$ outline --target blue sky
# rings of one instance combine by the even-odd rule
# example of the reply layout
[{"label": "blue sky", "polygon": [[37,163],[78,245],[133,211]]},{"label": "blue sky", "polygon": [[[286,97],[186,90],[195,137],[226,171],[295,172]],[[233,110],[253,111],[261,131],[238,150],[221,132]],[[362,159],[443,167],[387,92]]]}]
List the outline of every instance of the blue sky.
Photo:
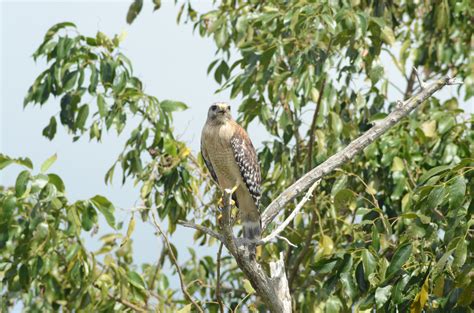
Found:
[{"label": "blue sky", "polygon": [[[119,220],[127,222],[130,216],[127,210],[139,204],[139,190],[128,183],[122,186],[118,179],[112,186],[104,184],[104,175],[122,149],[127,136],[126,130],[120,138],[113,132],[105,136],[101,143],[89,142],[87,136],[75,143],[65,130],[59,127],[56,137],[51,142],[40,134],[51,116],[58,111],[57,101],[50,101],[42,107],[23,107],[23,99],[28,88],[36,77],[45,67],[43,62],[35,63],[31,56],[42,40],[45,33],[53,24],[64,21],[73,21],[82,34],[93,36],[99,30],[111,36],[126,30],[127,36],[122,45],[123,52],[132,60],[134,72],[144,83],[146,91],[162,99],[173,99],[183,101],[190,106],[190,110],[175,114],[175,128],[178,135],[191,146],[194,152],[199,152],[200,131],[206,117],[209,103],[229,99],[226,94],[214,95],[217,85],[206,73],[207,67],[214,57],[214,46],[211,40],[202,38],[192,33],[192,25],[176,25],[177,8],[172,1],[164,1],[161,9],[153,13],[151,1],[146,1],[142,12],[133,25],[127,25],[124,19],[131,1],[76,1],[34,2],[2,1],[1,6],[1,58],[0,152],[14,157],[27,156],[31,158],[37,169],[45,159],[57,152],[58,159],[50,170],[60,175],[65,182],[67,195],[71,201],[89,198],[97,194],[104,195],[116,205]],[[133,236],[134,258],[137,264],[156,261],[161,249],[161,242],[150,225],[138,222]],[[171,239],[180,251],[180,261],[184,262],[189,255],[186,248],[193,245],[192,230],[180,228]],[[13,185],[20,168],[12,166],[0,173],[0,184]],[[100,234],[112,231],[102,219],[99,235],[87,239],[87,245],[94,250],[99,247],[97,240]],[[215,254],[216,248],[200,248],[200,254]],[[201,1],[200,7],[205,9],[211,7],[211,1]]]}]

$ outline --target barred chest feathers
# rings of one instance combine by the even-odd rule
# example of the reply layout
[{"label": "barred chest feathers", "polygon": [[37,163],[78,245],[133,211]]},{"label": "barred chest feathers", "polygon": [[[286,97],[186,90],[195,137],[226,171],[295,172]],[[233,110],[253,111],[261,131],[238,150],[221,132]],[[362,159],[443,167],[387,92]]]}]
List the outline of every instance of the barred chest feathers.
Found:
[{"label": "barred chest feathers", "polygon": [[240,176],[240,170],[235,162],[228,162],[235,159],[231,144],[231,140],[234,134],[234,126],[229,122],[222,124],[214,125],[210,124],[206,125],[203,130],[202,137],[205,142],[206,149],[218,152],[209,155],[210,160],[220,181],[224,188],[230,188],[234,187],[236,183],[242,183]]}]

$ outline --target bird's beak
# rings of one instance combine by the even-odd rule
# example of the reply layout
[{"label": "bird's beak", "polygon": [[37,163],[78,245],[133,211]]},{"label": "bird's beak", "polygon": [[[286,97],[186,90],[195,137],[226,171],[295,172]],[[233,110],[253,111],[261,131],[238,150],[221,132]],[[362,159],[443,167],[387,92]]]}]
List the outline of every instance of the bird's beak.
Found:
[{"label": "bird's beak", "polygon": [[225,114],[226,112],[226,110],[225,109],[221,109],[216,112],[220,114]]}]

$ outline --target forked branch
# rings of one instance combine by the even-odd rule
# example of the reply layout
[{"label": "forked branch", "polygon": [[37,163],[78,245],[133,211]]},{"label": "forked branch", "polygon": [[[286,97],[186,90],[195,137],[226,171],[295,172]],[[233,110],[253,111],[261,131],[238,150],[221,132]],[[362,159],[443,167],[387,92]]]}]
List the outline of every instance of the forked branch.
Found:
[{"label": "forked branch", "polygon": [[285,207],[287,204],[309,188],[312,184],[342,165],[350,161],[356,155],[386,132],[436,92],[447,85],[459,84],[459,82],[449,76],[445,77],[428,85],[423,84],[423,88],[419,93],[404,101],[399,105],[390,114],[348,145],[342,150],[333,155],[324,162],[307,173],[284,191],[266,208],[262,215],[262,228],[265,229]]},{"label": "forked branch", "polygon": [[[396,106],[394,110],[384,119],[377,122],[374,126],[343,149],[329,158],[324,162],[307,173],[284,191],[266,208],[262,215],[262,228],[265,229],[285,207],[288,203],[307,190],[306,194],[287,219],[274,230],[269,236],[252,243],[264,244],[269,242],[280,234],[297,215],[303,206],[311,196],[318,183],[323,177],[342,165],[351,161],[353,157],[385,133],[436,92],[447,85],[460,84],[454,79],[448,76],[428,85],[421,83],[422,89],[417,95],[413,96]],[[223,214],[220,234],[202,226],[181,221],[182,225],[200,230],[220,240],[226,247],[235,259],[239,267],[247,277],[258,294],[271,312],[282,312],[287,313],[291,312],[291,301],[282,254],[279,260],[270,263],[270,276],[265,272],[260,264],[253,258],[249,256],[238,242],[248,244],[248,240],[237,240],[233,235],[230,211],[231,191],[225,190]]]}]

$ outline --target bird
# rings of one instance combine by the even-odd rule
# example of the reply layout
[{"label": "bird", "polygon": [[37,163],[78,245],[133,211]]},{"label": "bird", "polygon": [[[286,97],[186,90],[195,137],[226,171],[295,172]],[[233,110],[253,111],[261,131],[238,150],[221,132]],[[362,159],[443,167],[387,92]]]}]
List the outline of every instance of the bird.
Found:
[{"label": "bird", "polygon": [[[243,237],[250,240],[260,239],[262,230],[259,208],[259,203],[261,195],[261,173],[256,151],[246,131],[232,118],[230,105],[224,102],[216,102],[209,107],[206,122],[202,130],[201,139],[201,154],[205,164],[214,180],[222,191],[229,189],[235,190],[233,194],[234,201],[239,210],[243,231]],[[251,249],[255,251],[255,244]]]}]

